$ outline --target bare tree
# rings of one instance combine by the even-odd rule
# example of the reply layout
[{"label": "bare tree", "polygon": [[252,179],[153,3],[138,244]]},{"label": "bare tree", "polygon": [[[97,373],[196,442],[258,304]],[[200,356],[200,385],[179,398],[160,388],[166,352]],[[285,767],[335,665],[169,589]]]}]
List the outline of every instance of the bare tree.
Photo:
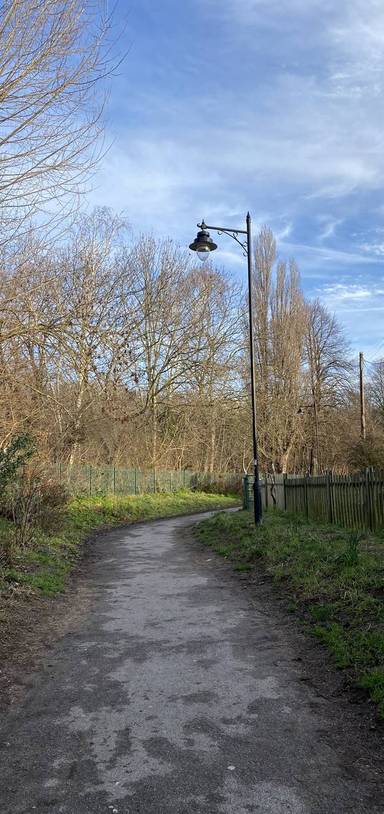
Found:
[{"label": "bare tree", "polygon": [[231,407],[239,401],[239,382],[237,372],[237,365],[242,345],[240,310],[241,290],[238,285],[230,281],[222,271],[210,267],[191,270],[189,277],[189,298],[193,306],[192,331],[184,337],[190,359],[194,361],[193,367],[189,371],[185,387],[191,404],[194,404],[197,421],[195,429],[195,437],[190,437],[191,443],[201,445],[200,467],[209,472],[218,471],[223,465],[224,449],[223,434],[228,432],[228,417]]},{"label": "bare tree", "polygon": [[272,466],[279,472],[287,473],[290,456],[297,438],[300,424],[298,414],[302,392],[302,365],[305,324],[305,312],[304,301],[300,286],[299,274],[295,263],[292,261],[288,269],[285,263],[278,263],[275,281],[271,295],[270,346],[270,404],[268,430],[270,439]]},{"label": "bare tree", "polygon": [[77,193],[99,156],[98,138],[102,129],[101,117],[104,101],[103,80],[109,69],[107,51],[104,46],[109,24],[108,18],[102,12],[102,2],[81,4],[78,0],[3,0],[0,13],[0,221],[3,241],[25,224],[36,214],[42,215],[52,203],[61,217],[67,204],[73,200],[73,192]]},{"label": "bare tree", "polygon": [[152,465],[156,465],[162,455],[159,445],[159,422],[171,395],[180,390],[194,364],[194,360],[190,358],[186,338],[190,334],[193,321],[193,304],[188,293],[189,257],[170,241],[157,241],[151,237],[142,236],[129,253],[126,262],[135,285],[131,300],[131,310],[135,315],[135,327],[134,358],[138,384],[142,399],[142,408],[149,424],[147,438],[150,442]]},{"label": "bare tree", "polygon": [[63,390],[63,382],[71,385],[70,390],[72,397],[70,431],[71,439],[70,464],[75,461],[80,442],[84,435],[84,417],[95,399],[106,398],[108,394],[115,391],[121,378],[121,370],[126,368],[129,349],[127,306],[126,302],[130,292],[122,252],[122,238],[126,223],[107,209],[96,209],[92,215],[79,220],[72,232],[72,239],[67,248],[60,253],[57,266],[60,290],[58,310],[63,316],[63,329],[55,345],[56,399]]},{"label": "bare tree", "polygon": [[254,294],[255,298],[254,325],[257,386],[257,404],[261,455],[264,467],[269,470],[286,471],[298,428],[297,413],[300,402],[302,353],[304,325],[304,303],[297,269],[293,261],[288,268],[286,263],[277,260],[275,239],[270,229],[263,227],[258,236],[255,247],[255,277]]},{"label": "bare tree", "polygon": [[384,421],[384,359],[380,359],[374,363],[368,386],[368,392],[371,403],[378,413],[382,421]]},{"label": "bare tree", "polygon": [[[195,268],[190,257],[171,242],[145,236],[133,241],[122,220],[103,208],[78,220],[57,248],[40,244],[33,232],[14,243],[17,252],[0,266],[0,446],[16,433],[28,431],[35,437],[42,460],[164,468],[189,468],[209,473],[246,470],[252,457],[248,347],[242,293],[224,272],[211,266]],[[383,447],[383,365],[377,364],[372,378],[369,446],[359,446],[358,398],[343,329],[319,302],[304,304],[297,267],[277,260],[272,232],[263,229],[256,246],[255,335],[258,419],[262,462],[269,473],[333,467],[339,471],[380,460]]]},{"label": "bare tree", "polygon": [[315,474],[321,463],[321,449],[330,438],[335,410],[347,402],[351,388],[351,376],[353,369],[349,355],[349,347],[341,327],[334,316],[316,299],[308,308],[307,327],[305,341],[305,356],[308,374],[308,396],[310,400],[308,407],[313,418],[310,468],[311,472]]}]

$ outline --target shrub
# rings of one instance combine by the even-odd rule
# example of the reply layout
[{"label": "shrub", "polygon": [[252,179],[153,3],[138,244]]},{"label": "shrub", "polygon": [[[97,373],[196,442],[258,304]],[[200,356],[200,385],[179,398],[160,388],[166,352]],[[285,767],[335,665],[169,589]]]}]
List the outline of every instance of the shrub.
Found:
[{"label": "shrub", "polygon": [[25,549],[32,544],[39,530],[50,533],[59,531],[63,524],[64,512],[68,498],[65,488],[57,482],[45,480],[36,474],[31,473],[18,480],[8,487],[5,494],[5,506],[7,514],[12,518],[14,525],[14,541],[17,547]]},{"label": "shrub", "polygon": [[205,474],[195,473],[191,479],[190,488],[195,491],[199,491],[209,494],[222,494],[227,495],[242,494],[242,480],[241,476],[235,475],[218,475],[209,473]]},{"label": "shrub", "polygon": [[348,454],[348,463],[352,470],[358,472],[363,470],[368,467],[381,470],[384,469],[384,439],[373,434],[368,434],[365,440],[360,439],[351,445]]}]

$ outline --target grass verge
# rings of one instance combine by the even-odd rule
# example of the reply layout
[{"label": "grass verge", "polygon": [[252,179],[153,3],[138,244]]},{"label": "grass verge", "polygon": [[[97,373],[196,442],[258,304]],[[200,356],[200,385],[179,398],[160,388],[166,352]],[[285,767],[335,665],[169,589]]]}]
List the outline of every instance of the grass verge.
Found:
[{"label": "grass verge", "polygon": [[291,600],[290,607],[305,619],[311,632],[330,649],[337,668],[347,670],[354,684],[366,689],[377,706],[380,717],[384,718],[384,537],[366,535],[331,526],[318,525],[305,519],[277,511],[265,514],[264,524],[256,530],[250,514],[246,512],[220,514],[199,524],[196,532],[200,540],[224,557],[233,561],[237,571],[252,571],[259,562],[277,584],[283,585]]},{"label": "grass verge", "polygon": [[[62,528],[55,536],[38,532],[33,546],[27,550],[14,550],[12,557],[12,567],[4,567],[0,569],[0,595],[20,593],[24,596],[39,593],[45,596],[51,596],[63,590],[69,573],[80,555],[82,543],[93,531],[136,522],[234,506],[238,503],[238,498],[219,495],[186,491],[181,491],[176,493],[165,493],[120,497],[85,497],[72,500],[66,511]],[[0,547],[12,534],[12,522],[0,519]]]}]

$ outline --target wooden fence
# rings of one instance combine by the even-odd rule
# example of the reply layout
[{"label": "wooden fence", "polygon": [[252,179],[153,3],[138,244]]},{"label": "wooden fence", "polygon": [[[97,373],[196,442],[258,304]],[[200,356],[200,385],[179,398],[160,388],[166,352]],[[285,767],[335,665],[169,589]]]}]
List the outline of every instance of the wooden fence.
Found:
[{"label": "wooden fence", "polygon": [[[384,529],[384,472],[368,469],[363,472],[352,475],[335,475],[331,473],[316,477],[287,475],[265,476],[260,482],[261,495],[264,508],[276,507],[289,512],[303,515],[316,521],[340,525],[348,528],[374,531]],[[251,510],[253,506],[253,477],[246,475],[243,482],[244,508]]]}]

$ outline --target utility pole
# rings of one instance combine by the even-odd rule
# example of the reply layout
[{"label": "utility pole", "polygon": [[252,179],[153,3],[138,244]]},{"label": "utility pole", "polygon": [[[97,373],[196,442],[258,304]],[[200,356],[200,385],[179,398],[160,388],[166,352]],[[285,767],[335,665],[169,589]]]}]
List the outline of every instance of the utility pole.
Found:
[{"label": "utility pole", "polygon": [[366,416],[365,393],[364,368],[364,354],[360,351],[359,358],[360,386],[360,405],[361,427],[361,436],[362,440],[366,441]]}]

